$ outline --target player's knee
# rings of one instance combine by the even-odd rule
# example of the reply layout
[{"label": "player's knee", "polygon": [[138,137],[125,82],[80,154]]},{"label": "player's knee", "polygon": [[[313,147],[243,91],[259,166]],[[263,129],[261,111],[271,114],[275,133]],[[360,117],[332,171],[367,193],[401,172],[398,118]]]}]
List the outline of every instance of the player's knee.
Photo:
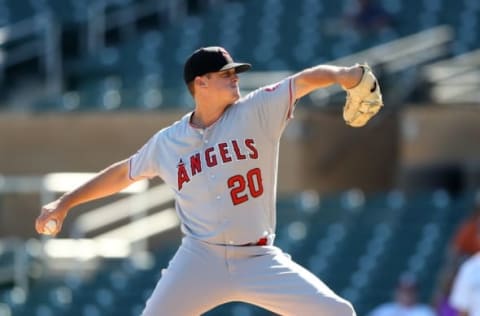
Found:
[{"label": "player's knee", "polygon": [[356,316],[356,313],[351,303],[345,300],[343,300],[337,302],[336,311],[331,315],[342,316]]},{"label": "player's knee", "polygon": [[345,300],[341,299],[337,300],[335,300],[331,302],[328,306],[322,308],[322,316],[356,316],[356,313],[351,303]]}]

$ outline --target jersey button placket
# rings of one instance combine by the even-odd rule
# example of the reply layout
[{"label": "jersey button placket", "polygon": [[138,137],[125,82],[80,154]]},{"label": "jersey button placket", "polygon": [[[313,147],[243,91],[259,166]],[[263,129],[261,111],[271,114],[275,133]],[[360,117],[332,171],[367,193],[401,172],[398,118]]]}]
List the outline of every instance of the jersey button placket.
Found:
[{"label": "jersey button placket", "polygon": [[[206,128],[206,130],[202,130],[201,136],[202,134],[202,140],[205,147],[207,147],[209,143],[209,132]],[[222,196],[219,194],[218,193],[215,197],[215,199],[218,203],[222,203]],[[213,182],[217,179],[216,175],[212,173],[209,174],[209,179]],[[230,240],[228,240],[227,244],[234,244],[234,241]],[[223,219],[223,221],[224,223],[228,221],[227,219]],[[228,250],[227,252],[227,258],[228,256]]]},{"label": "jersey button placket", "polygon": [[209,142],[208,136],[209,134],[207,130],[204,130],[202,134],[202,139],[204,144],[207,145]]}]

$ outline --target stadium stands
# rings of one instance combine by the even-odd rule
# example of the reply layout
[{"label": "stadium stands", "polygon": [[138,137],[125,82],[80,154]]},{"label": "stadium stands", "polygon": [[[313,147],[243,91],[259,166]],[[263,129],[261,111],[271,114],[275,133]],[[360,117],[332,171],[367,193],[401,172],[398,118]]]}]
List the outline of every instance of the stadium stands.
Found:
[{"label": "stadium stands", "polygon": [[[363,315],[374,306],[389,299],[398,276],[407,271],[414,274],[421,283],[421,300],[428,302],[431,298],[449,239],[456,226],[469,210],[474,197],[471,192],[454,197],[442,190],[419,192],[410,195],[397,191],[366,195],[358,190],[351,190],[343,193],[320,196],[314,192],[304,192],[300,194],[281,198],[278,203],[278,234],[276,243],[298,262],[310,269],[336,291],[350,300],[356,307],[359,315]],[[74,269],[70,272],[33,280],[28,296],[19,288],[9,288],[1,290],[3,299],[15,315],[77,315],[81,316],[102,315],[137,315],[176,248],[176,243],[152,253],[143,252],[126,259],[104,259],[99,266],[83,276]],[[269,315],[261,309],[241,303],[229,303],[217,308],[205,315]]]},{"label": "stadium stands", "polygon": [[[5,9],[4,18],[0,17],[5,26],[12,26],[16,22],[50,13],[53,21],[58,21],[61,38],[59,57],[63,62],[63,69],[54,70],[62,73],[63,89],[43,97],[41,101],[31,105],[37,110],[63,111],[82,110],[121,110],[158,109],[164,107],[188,107],[190,101],[181,79],[181,70],[184,59],[196,47],[216,44],[225,46],[235,56],[252,62],[257,70],[296,70],[318,63],[332,61],[350,54],[440,25],[451,25],[456,34],[449,54],[458,55],[480,47],[480,42],[475,32],[480,16],[479,6],[475,0],[468,0],[451,2],[442,0],[408,1],[383,0],[379,2],[392,17],[393,24],[377,32],[364,33],[345,24],[343,20],[351,1],[340,1],[329,3],[307,0],[297,2],[283,1],[265,1],[259,6],[255,0],[239,1],[225,1],[206,10],[174,15],[170,12],[182,12],[182,1],[173,9],[167,6],[155,5],[152,0],[134,1],[74,1],[46,0],[42,1],[1,1],[0,6]],[[8,39],[1,47],[8,53],[9,45]],[[30,67],[25,74],[41,71]],[[8,67],[18,67],[7,62]]]}]

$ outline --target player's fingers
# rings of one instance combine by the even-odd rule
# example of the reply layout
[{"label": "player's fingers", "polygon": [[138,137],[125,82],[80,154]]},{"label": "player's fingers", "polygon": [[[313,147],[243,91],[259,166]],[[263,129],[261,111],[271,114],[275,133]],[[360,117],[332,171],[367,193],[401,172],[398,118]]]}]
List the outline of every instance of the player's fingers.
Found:
[{"label": "player's fingers", "polygon": [[37,229],[37,231],[41,234],[53,236],[53,237],[57,235],[60,231],[62,226],[61,221],[55,218],[49,218],[47,222],[41,223],[39,225]]},{"label": "player's fingers", "polygon": [[46,230],[45,231],[45,227],[49,221],[54,220],[55,220],[54,215],[51,211],[46,209],[47,208],[42,208],[40,215],[37,218],[35,222],[35,227],[37,232],[41,234],[44,234]]},{"label": "player's fingers", "polygon": [[44,234],[46,230],[45,229],[46,224],[48,220],[49,219],[39,218],[36,221],[35,227],[37,232],[40,234]]},{"label": "player's fingers", "polygon": [[62,224],[65,218],[68,210],[64,208],[60,202],[60,200],[56,200],[43,206],[39,215],[36,220],[35,224],[35,228],[38,233],[42,234],[55,235],[59,233],[62,227]]},{"label": "player's fingers", "polygon": [[35,224],[35,228],[38,233],[42,233],[43,231],[44,222],[45,222],[43,211],[36,219]]}]

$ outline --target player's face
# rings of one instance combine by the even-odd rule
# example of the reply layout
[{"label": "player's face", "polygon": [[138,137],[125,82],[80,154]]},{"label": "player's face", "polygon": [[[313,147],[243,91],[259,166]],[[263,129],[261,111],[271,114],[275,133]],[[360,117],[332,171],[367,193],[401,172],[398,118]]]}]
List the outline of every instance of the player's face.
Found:
[{"label": "player's face", "polygon": [[224,100],[226,104],[230,104],[236,101],[240,97],[240,93],[238,83],[238,76],[236,73],[235,69],[231,69],[219,72],[211,73],[209,77],[209,86],[217,99]]}]

